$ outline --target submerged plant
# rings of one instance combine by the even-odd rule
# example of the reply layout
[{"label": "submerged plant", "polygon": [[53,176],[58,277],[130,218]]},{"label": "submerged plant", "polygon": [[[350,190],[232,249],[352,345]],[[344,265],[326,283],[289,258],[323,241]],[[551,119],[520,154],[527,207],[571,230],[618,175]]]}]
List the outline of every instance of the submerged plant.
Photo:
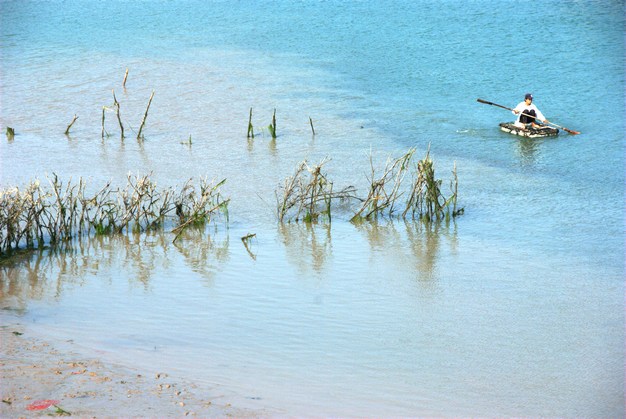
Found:
[{"label": "submerged plant", "polygon": [[[393,215],[395,202],[402,194],[400,188],[403,180],[409,168],[409,163],[416,149],[410,149],[407,153],[396,159],[388,159],[382,175],[376,177],[375,170],[371,154],[370,157],[371,177],[369,179],[370,186],[367,197],[363,200],[363,204],[352,218],[352,221],[363,219],[369,220],[374,219],[383,214]],[[391,183],[391,189],[387,184]]]},{"label": "submerged plant", "polygon": [[181,141],[180,144],[185,145],[187,145],[191,147],[192,143],[192,138],[191,133],[186,141]]},{"label": "submerged plant", "polygon": [[[441,190],[442,180],[435,178],[434,163],[430,157],[429,148],[424,158],[413,165],[411,162],[416,149],[410,149],[407,153],[396,159],[389,159],[381,175],[376,177],[375,170],[370,157],[370,163],[372,167],[369,192],[361,207],[352,218],[352,221],[371,220],[384,215],[392,217],[398,205],[404,205],[404,210],[400,216],[405,219],[408,217],[420,219],[424,221],[447,219],[454,217],[463,213],[463,209],[457,209],[457,200],[458,182],[455,163],[451,185],[452,195],[446,199]],[[408,192],[402,188],[403,181],[408,173],[412,173],[413,179]],[[406,193],[407,197],[404,203],[399,199]]]},{"label": "submerged plant", "polygon": [[72,120],[67,127],[64,133],[65,135],[69,135],[69,132],[71,128],[78,118],[77,114],[76,116],[75,114]]},{"label": "submerged plant", "polygon": [[[145,125],[146,120],[148,115],[149,109],[155,93],[154,90],[153,90],[148,102],[143,118],[141,122],[139,130],[137,136],[137,140],[141,140],[145,138],[142,135],[142,131]],[[125,77],[124,82],[124,84],[126,79]]]},{"label": "submerged plant", "polygon": [[202,225],[210,220],[213,214],[218,210],[222,212],[228,221],[228,207],[229,199],[224,200],[221,195],[220,188],[226,181],[226,178],[216,183],[207,181],[207,178],[202,178],[198,190],[188,181],[183,188],[179,195],[175,200],[175,206],[179,224],[172,232],[176,234],[174,241],[177,240],[185,228],[192,225],[197,226]]},{"label": "submerged plant", "polygon": [[[430,156],[430,149],[426,152],[426,156],[415,165],[414,178],[403,215],[406,218],[409,212],[413,218],[419,218],[426,221],[454,217],[463,213],[463,209],[457,209],[458,180],[456,170],[456,162],[453,169],[453,178],[450,184],[452,195],[446,198],[441,191],[442,180],[436,179],[435,174],[434,164]],[[452,203],[452,211],[449,209]]]},{"label": "submerged plant", "polygon": [[268,131],[269,131],[272,138],[275,139],[277,138],[276,129],[276,109],[274,109],[272,120],[272,121],[268,127]]},{"label": "submerged plant", "polygon": [[[442,180],[436,179],[433,160],[428,149],[425,158],[413,164],[412,160],[416,150],[412,148],[399,158],[388,159],[382,173],[377,174],[371,154],[370,159],[371,174],[368,179],[370,185],[366,198],[360,198],[355,195],[356,189],[351,186],[337,192],[333,191],[333,185],[322,172],[322,167],[329,160],[325,159],[318,165],[311,167],[304,161],[299,163],[293,176],[286,178],[282,186],[276,192],[278,221],[317,222],[322,216],[331,221],[331,203],[336,200],[345,201],[356,200],[362,203],[351,218],[352,222],[371,221],[383,216],[392,217],[397,215],[402,218],[415,218],[425,221],[447,219],[462,214],[464,209],[457,209],[457,198],[458,182],[455,163],[453,171],[453,178],[450,184],[452,194],[447,199],[441,191]],[[407,174],[412,174],[413,179],[408,190],[404,183]],[[397,213],[403,208],[402,214]]]},{"label": "submerged plant", "polygon": [[22,246],[27,248],[42,247],[47,243],[57,245],[76,237],[92,232],[97,235],[128,232],[142,232],[163,227],[168,219],[176,225],[173,231],[176,235],[174,241],[190,225],[201,225],[206,222],[218,211],[225,213],[228,222],[227,206],[229,201],[224,199],[219,191],[225,180],[216,183],[202,179],[198,187],[189,180],[178,194],[173,188],[160,189],[148,176],[133,176],[129,174],[125,188],[112,189],[110,182],[93,195],[87,195],[85,183],[81,178],[77,184],[72,184],[71,180],[64,184],[55,174],[49,179],[50,189],[42,187],[38,180],[32,182],[23,190],[16,188],[0,190],[0,257]]},{"label": "submerged plant", "polygon": [[120,139],[123,141],[125,137],[124,132],[124,127],[121,119],[120,110],[120,104],[117,100],[114,90],[113,91],[113,97],[114,103],[113,107],[117,117],[120,128]]},{"label": "submerged plant", "polygon": [[249,120],[247,134],[247,138],[255,139],[254,138],[254,131],[252,121],[252,108],[250,108],[249,116]]},{"label": "submerged plant", "polygon": [[[310,222],[314,222],[325,216],[329,221],[331,218],[331,201],[338,199],[342,200],[354,198],[355,187],[349,186],[339,191],[333,191],[333,184],[322,171],[322,166],[327,163],[329,159],[324,159],[320,164],[310,167],[305,160],[298,164],[294,175],[285,179],[283,186],[276,191],[277,207],[277,214],[279,221],[292,220]],[[308,180],[305,173],[309,173]]]}]

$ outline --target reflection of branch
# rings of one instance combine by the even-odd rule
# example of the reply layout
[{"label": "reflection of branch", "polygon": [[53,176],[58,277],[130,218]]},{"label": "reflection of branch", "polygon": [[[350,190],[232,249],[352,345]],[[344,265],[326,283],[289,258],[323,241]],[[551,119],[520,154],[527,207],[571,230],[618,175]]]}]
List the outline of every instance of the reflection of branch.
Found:
[{"label": "reflection of branch", "polygon": [[409,242],[409,246],[416,261],[416,265],[425,279],[432,279],[434,273],[436,269],[437,255],[439,251],[439,241],[440,235],[439,230],[442,223],[426,223],[414,222],[410,223],[405,221],[406,234]]},{"label": "reflection of branch", "polygon": [[159,265],[168,266],[174,260],[183,260],[190,269],[201,273],[204,278],[211,279],[214,271],[229,259],[229,245],[228,236],[217,241],[208,234],[206,228],[188,229],[189,235],[172,246],[170,233],[161,230],[139,233],[130,231],[112,235],[78,236],[73,240],[43,249],[16,253],[10,258],[0,261],[0,301],[19,311],[27,308],[32,300],[40,300],[51,297],[60,298],[65,290],[81,286],[99,275],[110,276],[109,273],[114,272],[115,276],[124,275],[134,284],[140,284],[145,288],[149,287]]},{"label": "reflection of branch", "polygon": [[[185,235],[185,240],[173,243],[174,246],[193,270],[202,273],[207,279],[211,279],[214,274],[215,266],[211,265],[211,261],[226,262],[229,257],[229,237],[227,236],[223,241],[218,243],[213,239],[211,235],[205,236],[205,228],[192,228],[187,229],[188,234]],[[191,240],[188,241],[189,235],[193,235]]]},{"label": "reflection of branch", "polygon": [[398,227],[399,220],[389,219],[383,225],[376,220],[366,223],[355,223],[354,226],[363,233],[370,246],[372,252],[390,252],[384,257],[389,258],[396,258],[403,264],[415,271],[420,279],[430,280],[435,277],[442,239],[450,245],[451,252],[457,248],[456,231],[450,228],[450,224],[439,222],[424,223],[419,220],[403,219],[404,231]]},{"label": "reflection of branch", "polygon": [[[99,235],[92,237],[79,236],[75,239],[43,250],[25,252],[3,261],[0,265],[0,297],[18,297],[14,300],[26,305],[30,299],[38,300],[53,292],[55,297],[59,297],[68,284],[83,284],[87,278],[103,270],[124,267],[150,267],[155,265],[154,260],[162,259],[161,255],[153,254],[160,248],[156,246],[146,246],[142,243],[137,245],[137,240],[131,242],[128,236],[145,237],[135,233],[105,236]],[[143,270],[131,276],[138,279],[142,274],[147,281],[151,273]],[[163,239],[163,233],[159,233],[159,244],[168,245],[168,241]],[[142,252],[132,252],[127,249],[132,247],[141,248]],[[118,252],[119,248],[126,249],[126,252]],[[124,255],[122,261],[118,260],[120,254]],[[147,256],[151,256],[150,260],[145,260]],[[121,268],[125,273],[129,269]]]},{"label": "reflection of branch", "polygon": [[256,234],[250,234],[250,233],[245,236],[241,237],[241,239],[243,243],[246,250],[250,256],[253,260],[256,260],[256,255],[252,253],[249,247],[249,242],[251,238],[256,237]]},{"label": "reflection of branch", "polygon": [[[316,225],[309,223],[305,224],[280,224],[279,231],[288,254],[292,256],[298,266],[304,270],[310,264],[314,271],[321,271],[332,251],[331,241],[330,224],[320,224]],[[320,239],[316,233],[317,229],[321,231]],[[310,262],[305,259],[310,256]]]}]

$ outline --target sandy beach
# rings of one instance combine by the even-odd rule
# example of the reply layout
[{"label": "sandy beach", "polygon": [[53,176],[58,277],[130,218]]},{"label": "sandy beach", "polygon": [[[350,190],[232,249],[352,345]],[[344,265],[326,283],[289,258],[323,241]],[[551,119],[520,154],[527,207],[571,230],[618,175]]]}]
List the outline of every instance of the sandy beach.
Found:
[{"label": "sandy beach", "polygon": [[[171,377],[167,371],[141,371],[103,362],[96,357],[89,358],[70,352],[62,352],[56,349],[54,344],[30,335],[27,327],[19,324],[3,324],[0,328],[0,351],[1,355],[0,370],[1,395],[0,418],[11,418],[51,416],[65,416],[98,418],[111,417],[251,417],[272,416],[271,412],[237,407],[232,405],[232,401],[216,388],[211,388]],[[47,400],[59,401],[55,405],[39,410],[33,410],[36,403]]]}]

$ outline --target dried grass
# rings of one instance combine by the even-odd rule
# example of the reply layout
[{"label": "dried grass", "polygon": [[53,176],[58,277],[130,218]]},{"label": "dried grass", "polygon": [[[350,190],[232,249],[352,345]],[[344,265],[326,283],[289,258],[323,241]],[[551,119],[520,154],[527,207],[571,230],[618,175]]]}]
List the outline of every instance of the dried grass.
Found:
[{"label": "dried grass", "polygon": [[213,215],[220,212],[228,216],[227,208],[229,200],[224,200],[219,190],[225,180],[216,183],[203,178],[196,187],[190,179],[178,193],[174,188],[159,189],[148,175],[136,176],[128,175],[126,187],[114,189],[109,182],[94,195],[86,195],[86,184],[81,177],[77,184],[70,181],[64,184],[54,173],[48,180],[51,188],[43,187],[38,180],[32,181],[22,190],[16,187],[0,190],[0,256],[4,256],[21,247],[32,248],[63,243],[75,237],[93,233],[97,235],[127,232],[143,232],[163,227],[168,218],[174,225],[175,241],[188,226],[202,224],[210,220]]}]

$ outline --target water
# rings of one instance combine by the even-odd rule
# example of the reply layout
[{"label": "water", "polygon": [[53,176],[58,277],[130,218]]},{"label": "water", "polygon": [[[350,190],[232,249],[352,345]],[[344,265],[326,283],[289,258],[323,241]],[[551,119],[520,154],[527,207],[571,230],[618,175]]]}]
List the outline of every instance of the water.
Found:
[{"label": "water", "polygon": [[[220,222],[173,245],[169,233],[81,240],[68,252],[45,252],[14,261],[1,270],[3,322],[20,320],[41,334],[113,361],[163,370],[227,388],[255,406],[269,406],[285,414],[361,416],[624,416],[624,355],[623,283],[624,273],[624,11],[621,2],[546,2],[521,10],[518,2],[222,2],[64,2],[0,2],[0,125],[15,127],[16,139],[0,141],[0,185],[7,188],[55,172],[63,179],[84,177],[94,189],[110,180],[123,185],[128,173],[151,173],[160,185],[182,185],[189,177],[227,178],[225,191],[231,198],[230,223]],[[370,153],[378,164],[415,146],[422,156],[429,145],[439,175],[446,183],[455,160],[458,168],[460,202],[467,210],[454,224],[430,228],[395,220],[357,226],[349,224],[350,212],[339,209],[330,226],[278,225],[274,215],[274,191],[300,160],[332,159],[325,167],[337,186],[365,187]],[[521,140],[498,131],[496,123],[514,118],[506,111],[475,102],[478,97],[512,107],[529,91],[548,119],[583,134],[543,140]],[[107,113],[106,128],[111,137],[100,139],[102,106],[111,106],[114,89],[131,136],[121,143],[113,113]],[[156,91],[141,144],[134,139],[151,91]],[[276,108],[279,139],[271,141],[265,128]],[[250,107],[258,137],[245,139]],[[239,239],[247,233],[256,233],[249,255]],[[69,137],[62,134],[75,113],[79,117]],[[130,69],[126,90],[121,85],[126,68]],[[312,137],[308,119],[312,117],[317,134]]]}]

